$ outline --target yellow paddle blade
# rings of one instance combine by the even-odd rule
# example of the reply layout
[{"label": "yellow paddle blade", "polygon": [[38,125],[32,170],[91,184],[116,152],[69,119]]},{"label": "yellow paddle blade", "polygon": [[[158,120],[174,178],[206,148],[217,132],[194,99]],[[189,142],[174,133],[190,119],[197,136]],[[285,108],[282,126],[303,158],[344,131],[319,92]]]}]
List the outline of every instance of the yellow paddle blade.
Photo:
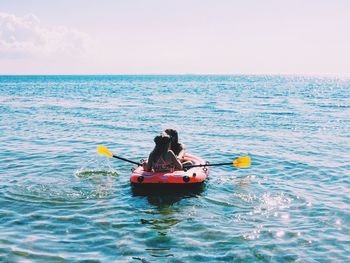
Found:
[{"label": "yellow paddle blade", "polygon": [[113,157],[113,155],[108,149],[106,146],[97,146],[97,152],[102,155],[105,155],[109,157]]},{"label": "yellow paddle blade", "polygon": [[243,156],[239,157],[233,161],[233,166],[237,167],[238,168],[249,168],[251,163],[251,160],[249,156]]}]

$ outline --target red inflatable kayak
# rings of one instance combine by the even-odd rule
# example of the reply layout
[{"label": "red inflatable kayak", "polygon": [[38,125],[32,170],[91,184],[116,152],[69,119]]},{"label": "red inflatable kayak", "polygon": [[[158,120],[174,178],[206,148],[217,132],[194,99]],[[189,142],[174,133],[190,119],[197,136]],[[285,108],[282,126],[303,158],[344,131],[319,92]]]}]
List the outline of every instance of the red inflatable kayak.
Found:
[{"label": "red inflatable kayak", "polygon": [[[144,170],[142,166],[140,166],[134,169],[130,177],[130,181],[133,186],[141,187],[144,186],[185,186],[192,186],[201,184],[208,178],[209,172],[208,167],[193,167],[186,171],[162,172],[148,172]],[[201,158],[197,156],[190,154],[186,153],[184,157],[185,161],[190,160],[194,164],[205,164],[206,162]]]}]

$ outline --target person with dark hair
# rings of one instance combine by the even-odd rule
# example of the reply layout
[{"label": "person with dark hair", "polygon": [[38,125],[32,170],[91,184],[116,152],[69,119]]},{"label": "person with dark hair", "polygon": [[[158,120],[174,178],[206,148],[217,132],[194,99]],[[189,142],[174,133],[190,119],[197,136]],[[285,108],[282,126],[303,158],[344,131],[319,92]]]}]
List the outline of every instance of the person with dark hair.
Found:
[{"label": "person with dark hair", "polygon": [[180,161],[184,161],[185,148],[184,144],[178,142],[178,132],[174,129],[165,129],[165,131],[164,132],[170,136],[171,142],[171,149]]},{"label": "person with dark hair", "polygon": [[144,164],[144,170],[151,172],[152,170],[155,172],[172,172],[176,169],[178,170],[182,170],[183,166],[179,159],[175,156],[174,152],[170,149],[171,147],[171,137],[164,132],[154,138],[155,146],[153,150],[150,154],[147,163]]}]

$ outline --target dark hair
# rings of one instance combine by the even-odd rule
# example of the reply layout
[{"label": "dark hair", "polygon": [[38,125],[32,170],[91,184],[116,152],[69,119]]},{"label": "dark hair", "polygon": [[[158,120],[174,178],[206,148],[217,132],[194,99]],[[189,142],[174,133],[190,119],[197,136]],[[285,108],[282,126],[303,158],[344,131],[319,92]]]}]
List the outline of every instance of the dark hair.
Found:
[{"label": "dark hair", "polygon": [[181,148],[181,144],[178,141],[178,132],[174,129],[166,129],[164,132],[170,136],[171,140],[171,150],[175,153],[173,154],[178,155],[180,153],[182,146]]},{"label": "dark hair", "polygon": [[157,136],[154,138],[155,146],[152,152],[150,153],[155,157],[153,158],[158,159],[161,155],[166,153],[169,147],[169,145],[171,141],[171,139],[169,135],[165,133],[161,133],[161,134]]}]

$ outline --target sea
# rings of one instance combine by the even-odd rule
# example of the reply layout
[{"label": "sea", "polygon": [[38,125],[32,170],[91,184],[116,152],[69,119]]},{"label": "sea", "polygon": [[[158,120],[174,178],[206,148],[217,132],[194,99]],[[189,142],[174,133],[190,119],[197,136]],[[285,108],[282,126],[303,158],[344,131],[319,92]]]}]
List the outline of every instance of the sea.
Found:
[{"label": "sea", "polygon": [[[350,78],[316,76],[250,75],[90,75],[17,76],[0,76],[0,262],[264,262],[350,262]],[[210,167],[210,175],[203,188],[195,192],[163,192],[135,193],[128,180],[134,164],[97,154],[96,147],[103,144],[114,154],[137,162],[148,157],[154,146],[154,137],[167,128],[175,128],[187,152],[200,156],[209,163],[229,163],[241,156],[251,156],[251,168],[241,169],[228,165]]]}]

